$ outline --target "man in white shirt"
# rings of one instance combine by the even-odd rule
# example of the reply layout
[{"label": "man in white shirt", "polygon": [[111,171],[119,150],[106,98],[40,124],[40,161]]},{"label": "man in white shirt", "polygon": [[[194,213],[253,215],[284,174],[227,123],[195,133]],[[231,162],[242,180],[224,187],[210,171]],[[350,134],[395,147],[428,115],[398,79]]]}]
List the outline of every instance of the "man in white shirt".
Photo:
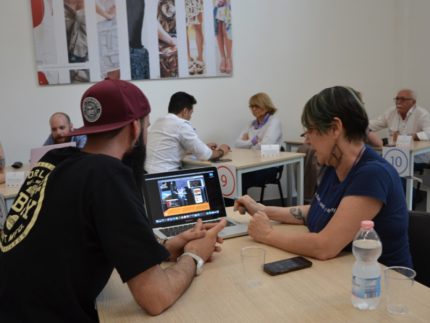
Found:
[{"label": "man in white shirt", "polygon": [[[382,129],[388,128],[389,136],[395,138],[399,135],[411,135],[415,141],[430,140],[430,113],[425,109],[417,105],[416,104],[416,95],[412,89],[403,89],[398,92],[396,97],[394,98],[395,106],[390,108],[384,113],[376,119],[369,121],[369,128],[373,131],[378,131]],[[416,170],[422,168],[425,164],[429,163],[430,158],[429,154],[423,154],[415,157],[415,166]]]},{"label": "man in white shirt", "polygon": [[229,146],[225,144],[218,145],[214,143],[205,144],[198,136],[190,121],[193,111],[193,107],[196,103],[196,99],[191,95],[184,92],[178,92],[173,94],[170,100],[167,115],[157,120],[149,129],[146,151],[147,155],[145,165],[145,170],[149,173],[163,172],[177,170],[181,167],[183,159],[186,153],[191,153],[200,160],[215,160],[220,158],[230,150]]}]

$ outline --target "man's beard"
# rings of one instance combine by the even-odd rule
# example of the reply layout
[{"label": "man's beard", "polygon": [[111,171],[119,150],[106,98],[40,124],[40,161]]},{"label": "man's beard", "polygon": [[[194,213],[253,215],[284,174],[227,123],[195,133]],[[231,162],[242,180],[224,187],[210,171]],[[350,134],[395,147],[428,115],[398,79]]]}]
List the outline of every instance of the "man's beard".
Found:
[{"label": "man's beard", "polygon": [[146,148],[143,141],[143,136],[139,135],[138,140],[130,151],[125,154],[122,160],[124,164],[128,166],[132,169],[135,180],[140,194],[142,194],[142,189],[144,170],[144,165],[146,154]]},{"label": "man's beard", "polygon": [[58,136],[60,137],[52,138],[54,139],[54,143],[57,144],[69,142],[72,139],[70,138],[64,137]]}]

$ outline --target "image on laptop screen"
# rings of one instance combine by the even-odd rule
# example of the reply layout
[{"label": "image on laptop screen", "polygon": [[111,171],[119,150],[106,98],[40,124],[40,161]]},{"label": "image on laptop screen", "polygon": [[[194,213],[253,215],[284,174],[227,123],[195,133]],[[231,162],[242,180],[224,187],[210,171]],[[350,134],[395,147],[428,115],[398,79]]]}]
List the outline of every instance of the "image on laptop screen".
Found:
[{"label": "image on laptop screen", "polygon": [[203,220],[208,220],[221,217],[226,216],[223,198],[219,183],[217,171],[215,167],[188,169],[171,172],[145,175],[144,186],[145,205],[148,213],[148,217],[152,220],[153,227],[171,226],[176,224],[194,222],[199,218]]}]

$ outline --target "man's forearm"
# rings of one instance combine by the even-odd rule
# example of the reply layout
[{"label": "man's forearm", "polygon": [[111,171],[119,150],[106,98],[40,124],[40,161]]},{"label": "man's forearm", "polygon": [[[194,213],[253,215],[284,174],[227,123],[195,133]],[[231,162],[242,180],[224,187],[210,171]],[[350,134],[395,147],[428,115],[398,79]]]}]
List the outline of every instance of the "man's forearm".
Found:
[{"label": "man's forearm", "polygon": [[155,266],[138,275],[127,282],[135,300],[149,315],[158,315],[175,303],[180,296],[184,293],[191,283],[195,275],[196,265],[192,257],[182,257],[176,264],[164,270],[159,266]]},{"label": "man's forearm", "polygon": [[171,287],[171,291],[176,297],[172,304],[180,297],[189,286],[195,276],[196,272],[196,264],[193,258],[184,256],[179,258],[179,261],[175,265],[165,269],[166,277],[167,275],[168,282]]}]

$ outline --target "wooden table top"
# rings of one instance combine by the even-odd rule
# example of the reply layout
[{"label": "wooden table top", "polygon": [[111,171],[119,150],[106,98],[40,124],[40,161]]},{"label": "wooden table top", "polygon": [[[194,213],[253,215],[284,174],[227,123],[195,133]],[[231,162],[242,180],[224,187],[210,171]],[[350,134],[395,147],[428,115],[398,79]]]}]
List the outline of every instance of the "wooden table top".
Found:
[{"label": "wooden table top", "polygon": [[[351,306],[351,272],[354,259],[351,254],[345,254],[334,259],[326,261],[311,260],[314,265],[310,268],[277,276],[270,276],[261,271],[262,285],[254,288],[245,287],[243,280],[240,253],[241,247],[257,245],[266,249],[266,262],[278,260],[294,256],[294,255],[278,249],[256,243],[248,236],[225,240],[222,253],[215,255],[213,261],[205,265],[202,275],[195,278],[190,287],[176,303],[159,316],[150,317],[136,304],[126,284],[122,283],[117,273],[114,272],[108,284],[97,300],[97,306],[101,322],[226,322],[387,322],[430,322],[430,289],[416,282],[412,289],[410,313],[404,316],[393,316],[386,311],[384,298],[376,311],[360,311]],[[286,233],[306,230],[305,226],[278,225],[276,229]],[[228,208],[229,215],[242,222],[249,220],[247,216],[233,214],[232,208]]]},{"label": "wooden table top", "polygon": [[[16,196],[19,191],[20,187],[9,187],[5,184],[7,183],[4,183],[0,184],[0,194],[2,194],[6,199],[13,198]],[[28,172],[29,170],[29,166],[30,165],[26,164],[21,168],[19,169],[15,169],[9,166],[6,167],[6,173],[11,172],[22,172],[20,171]]]},{"label": "wooden table top", "polygon": [[[282,162],[295,159],[300,158],[305,155],[301,153],[287,152],[281,152],[275,155],[262,157],[260,150],[246,149],[232,148],[232,150],[228,153],[223,156],[220,162],[215,163],[208,161],[202,161],[195,159],[195,157],[191,155],[186,156],[183,161],[185,164],[194,165],[202,165],[218,164],[221,162],[224,164],[229,164],[233,166],[237,169],[241,169],[265,165],[269,165],[278,162]],[[231,161],[222,162],[222,160],[227,160],[225,159],[230,159]]]}]

